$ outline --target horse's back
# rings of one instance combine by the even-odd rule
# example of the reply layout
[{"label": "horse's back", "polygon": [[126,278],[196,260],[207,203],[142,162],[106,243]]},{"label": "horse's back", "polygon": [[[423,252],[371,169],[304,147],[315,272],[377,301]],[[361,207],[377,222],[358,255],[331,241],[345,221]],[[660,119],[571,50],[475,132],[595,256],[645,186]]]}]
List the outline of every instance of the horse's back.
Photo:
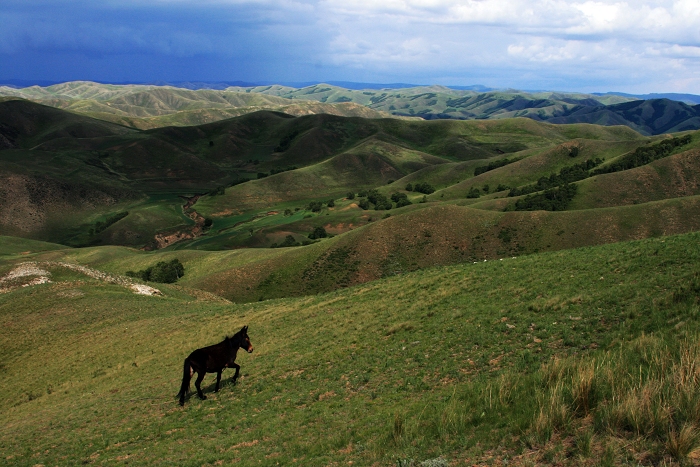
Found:
[{"label": "horse's back", "polygon": [[220,344],[216,344],[210,346],[198,349],[194,351],[189,355],[188,359],[198,367],[207,372],[215,372],[220,370],[225,367],[229,359],[225,348]]}]

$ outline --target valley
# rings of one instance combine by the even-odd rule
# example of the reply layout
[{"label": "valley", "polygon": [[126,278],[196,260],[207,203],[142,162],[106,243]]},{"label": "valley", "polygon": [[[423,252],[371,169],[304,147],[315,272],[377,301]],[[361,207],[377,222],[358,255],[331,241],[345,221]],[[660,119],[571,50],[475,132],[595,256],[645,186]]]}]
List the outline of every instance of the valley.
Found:
[{"label": "valley", "polygon": [[[322,85],[299,90],[280,86],[192,91],[168,87],[112,86],[84,82],[8,91],[0,101],[0,337],[4,424],[0,430],[0,460],[13,465],[341,465],[628,465],[696,465],[700,425],[697,360],[699,331],[700,133],[691,104],[632,100],[625,97],[459,92],[447,88],[357,91]],[[218,342],[247,324],[256,352],[238,356],[243,378],[214,394],[211,374],[205,381],[206,402],[192,395],[182,410],[175,399],[184,358],[193,349]],[[178,260],[185,268],[172,283],[155,282],[136,273]]]}]

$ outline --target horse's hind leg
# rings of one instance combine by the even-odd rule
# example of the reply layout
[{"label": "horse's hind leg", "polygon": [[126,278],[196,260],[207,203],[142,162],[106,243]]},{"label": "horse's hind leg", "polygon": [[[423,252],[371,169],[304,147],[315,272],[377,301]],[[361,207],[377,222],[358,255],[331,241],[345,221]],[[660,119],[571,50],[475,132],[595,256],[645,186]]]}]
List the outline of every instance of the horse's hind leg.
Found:
[{"label": "horse's hind leg", "polygon": [[199,398],[203,400],[206,400],[207,398],[203,393],[200,385],[203,380],[205,376],[206,372],[198,372],[198,376],[195,382],[195,387],[196,387]]},{"label": "horse's hind leg", "polygon": [[215,388],[215,392],[218,392],[219,390],[220,382],[223,370],[221,370],[217,372],[217,379]]}]

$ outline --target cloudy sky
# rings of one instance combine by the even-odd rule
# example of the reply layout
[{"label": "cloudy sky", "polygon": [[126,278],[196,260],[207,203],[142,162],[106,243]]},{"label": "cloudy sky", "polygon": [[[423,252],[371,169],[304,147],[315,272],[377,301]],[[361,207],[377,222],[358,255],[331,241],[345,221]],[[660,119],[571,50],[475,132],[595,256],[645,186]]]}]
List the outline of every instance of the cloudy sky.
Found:
[{"label": "cloudy sky", "polygon": [[542,89],[548,90],[700,93],[700,0],[604,0],[592,1],[546,0],[37,0],[1,0],[0,5],[0,80],[16,79],[60,81],[81,79],[113,82],[180,81],[210,81],[287,82],[336,81],[462,85],[480,84],[495,88]]}]

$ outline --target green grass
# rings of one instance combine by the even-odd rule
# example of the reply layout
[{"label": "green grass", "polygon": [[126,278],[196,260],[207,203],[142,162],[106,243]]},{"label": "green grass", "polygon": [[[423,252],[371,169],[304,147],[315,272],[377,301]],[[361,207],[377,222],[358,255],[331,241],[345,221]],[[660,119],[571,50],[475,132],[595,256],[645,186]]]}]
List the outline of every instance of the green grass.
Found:
[{"label": "green grass", "polygon": [[[93,464],[195,465],[237,462],[243,465],[272,465],[345,463],[391,465],[398,459],[467,459],[477,463],[535,452],[543,463],[566,451],[555,444],[576,426],[574,406],[568,409],[574,422],[542,421],[538,418],[551,388],[551,357],[566,358],[563,375],[590,362],[607,362],[607,355],[623,355],[607,372],[634,375],[638,367],[667,379],[685,342],[697,343],[698,234],[677,236],[425,270],[322,295],[238,305],[202,300],[186,288],[162,286],[164,297],[139,297],[122,288],[83,277],[67,277],[65,281],[20,289],[0,296],[0,345],[3,351],[2,458],[13,465]],[[216,342],[248,323],[255,353],[239,355],[243,376],[238,386],[224,385],[219,394],[212,393],[212,376],[205,381],[206,402],[191,397],[182,410],[175,401],[183,359],[192,349]],[[670,445],[618,426],[611,435],[604,424],[593,426],[592,452],[621,438],[635,440],[611,454],[618,465],[628,453],[648,453],[647,460],[672,456]],[[664,356],[667,367],[637,359],[637,348]],[[602,392],[599,400],[602,408],[607,396]],[[552,434],[540,438],[537,429]]]},{"label": "green grass", "polygon": [[65,245],[55,244],[16,237],[0,236],[0,256],[5,256],[27,254],[46,251],[66,249]]}]

